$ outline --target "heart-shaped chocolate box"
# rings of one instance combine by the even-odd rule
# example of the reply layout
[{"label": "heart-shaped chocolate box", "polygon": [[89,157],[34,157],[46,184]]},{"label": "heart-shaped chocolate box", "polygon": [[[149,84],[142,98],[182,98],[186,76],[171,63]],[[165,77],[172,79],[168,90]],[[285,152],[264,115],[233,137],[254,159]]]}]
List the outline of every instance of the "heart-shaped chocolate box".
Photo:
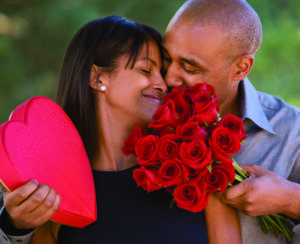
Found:
[{"label": "heart-shaped chocolate box", "polygon": [[92,172],[84,146],[80,137],[73,123],[63,110],[55,102],[48,98],[44,97],[34,97],[15,108],[8,122],[0,125],[0,179],[9,190],[12,191],[29,181],[35,179],[40,183],[46,184],[54,188],[61,197],[61,203],[59,209],[51,219],[66,225],[77,227],[83,227],[91,223],[96,220],[96,202],[94,184]]}]

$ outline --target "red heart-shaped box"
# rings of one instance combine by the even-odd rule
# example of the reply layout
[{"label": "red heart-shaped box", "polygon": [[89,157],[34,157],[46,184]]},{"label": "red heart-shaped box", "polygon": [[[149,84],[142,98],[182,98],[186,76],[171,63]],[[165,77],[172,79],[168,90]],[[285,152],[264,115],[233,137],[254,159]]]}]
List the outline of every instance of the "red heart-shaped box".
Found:
[{"label": "red heart-shaped box", "polygon": [[91,168],[83,143],[73,123],[60,106],[50,99],[45,97],[34,97],[19,106],[13,111],[9,121],[0,126],[0,179],[9,190],[12,191],[30,180],[35,179],[40,183],[44,183],[54,188],[61,197],[61,203],[59,209],[51,219],[66,225],[77,227],[83,227],[91,223],[96,220],[96,201],[93,177]]}]

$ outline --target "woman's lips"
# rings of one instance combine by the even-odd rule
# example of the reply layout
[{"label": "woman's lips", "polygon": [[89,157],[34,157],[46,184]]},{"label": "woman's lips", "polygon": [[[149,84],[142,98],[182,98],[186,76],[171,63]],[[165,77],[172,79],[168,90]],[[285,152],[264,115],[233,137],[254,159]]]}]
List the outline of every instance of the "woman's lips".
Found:
[{"label": "woman's lips", "polygon": [[161,97],[157,95],[144,95],[144,97],[145,97],[153,102],[158,104],[161,105],[162,103],[162,97]]}]

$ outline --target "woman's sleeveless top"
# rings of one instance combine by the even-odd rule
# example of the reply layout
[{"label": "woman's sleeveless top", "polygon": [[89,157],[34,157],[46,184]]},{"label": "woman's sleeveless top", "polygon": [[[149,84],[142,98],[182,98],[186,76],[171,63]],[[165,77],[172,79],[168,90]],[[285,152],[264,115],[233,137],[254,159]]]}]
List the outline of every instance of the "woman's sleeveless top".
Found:
[{"label": "woman's sleeveless top", "polygon": [[58,235],[58,243],[61,244],[127,244],[195,244],[208,243],[207,233],[204,215],[203,211],[199,213],[195,213],[178,208],[175,203],[170,209],[172,198],[170,193],[163,189],[149,193],[138,186],[133,178],[133,171],[137,166],[121,171],[93,171],[97,202],[97,220],[93,223],[83,228],[77,228],[66,226],[61,226]]}]

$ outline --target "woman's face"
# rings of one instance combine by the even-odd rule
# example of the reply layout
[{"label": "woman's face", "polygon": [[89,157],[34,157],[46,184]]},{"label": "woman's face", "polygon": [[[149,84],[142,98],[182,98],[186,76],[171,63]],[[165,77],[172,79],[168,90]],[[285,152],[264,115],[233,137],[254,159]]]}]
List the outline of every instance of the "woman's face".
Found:
[{"label": "woman's face", "polygon": [[119,58],[118,63],[118,68],[109,75],[109,83],[105,95],[108,106],[109,104],[110,113],[114,113],[113,117],[122,121],[129,121],[134,126],[138,124],[142,125],[146,125],[151,122],[153,114],[162,103],[163,94],[164,94],[167,88],[161,74],[162,64],[161,57],[157,46],[154,41],[149,41],[148,52],[147,51],[147,46],[145,43],[138,57],[132,70],[130,63],[126,69],[125,67],[128,61],[129,55],[124,55]]}]

